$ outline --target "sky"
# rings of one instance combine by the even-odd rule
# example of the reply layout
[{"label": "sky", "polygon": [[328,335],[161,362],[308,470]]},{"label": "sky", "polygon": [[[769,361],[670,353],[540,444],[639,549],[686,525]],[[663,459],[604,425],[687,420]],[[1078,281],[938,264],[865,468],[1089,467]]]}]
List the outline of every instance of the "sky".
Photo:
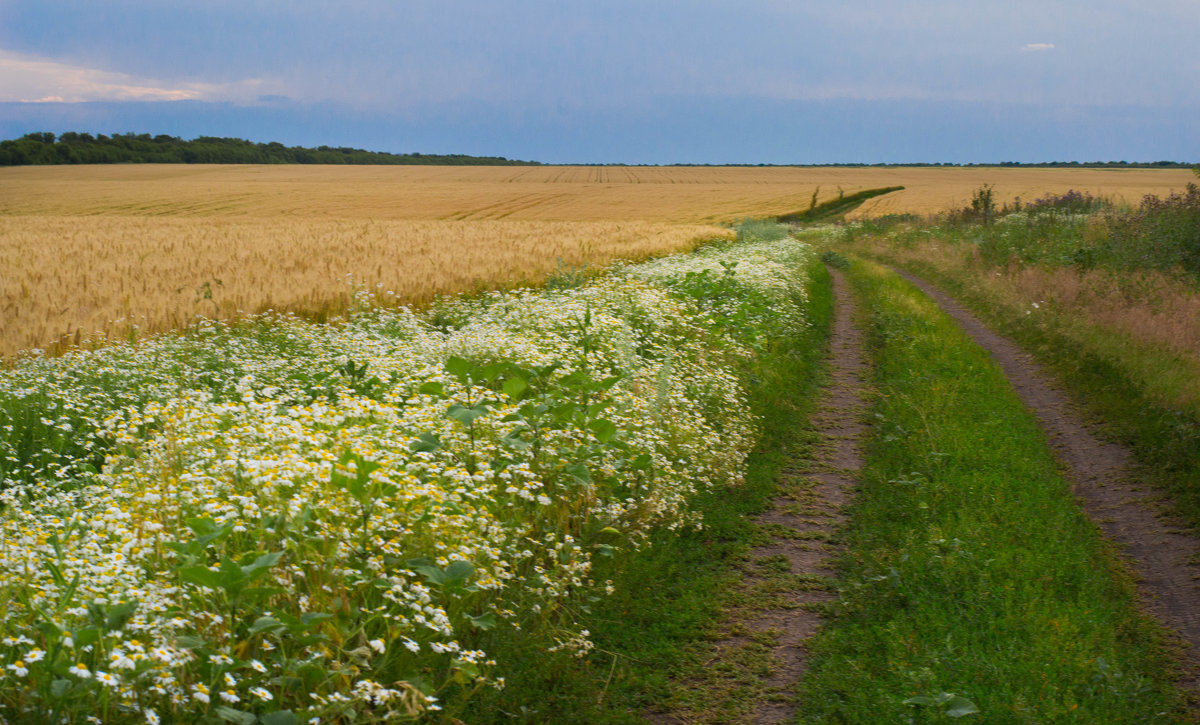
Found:
[{"label": "sky", "polygon": [[821,0],[291,0],[287,2],[251,0],[0,0],[0,139],[35,131],[227,136],[308,146],[349,146],[379,151],[495,155],[554,163],[987,163],[1009,161],[1200,161],[1200,0]]}]

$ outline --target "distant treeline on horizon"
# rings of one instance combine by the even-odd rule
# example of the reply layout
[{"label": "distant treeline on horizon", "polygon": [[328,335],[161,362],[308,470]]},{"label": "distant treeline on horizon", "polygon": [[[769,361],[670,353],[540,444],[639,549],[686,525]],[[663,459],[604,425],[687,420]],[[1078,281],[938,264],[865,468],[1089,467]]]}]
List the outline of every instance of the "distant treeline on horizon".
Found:
[{"label": "distant treeline on horizon", "polygon": [[396,154],[341,147],[287,147],[277,142],[259,143],[236,138],[200,137],[189,141],[172,136],[128,133],[109,136],[70,132],[59,135],[43,132],[26,134],[20,139],[0,141],[0,166],[139,163],[224,164],[332,164],[357,165],[539,165],[538,162],[510,160],[503,157],[482,157],[457,154],[440,155],[415,153]]},{"label": "distant treeline on horizon", "polygon": [[[206,164],[296,164],[529,166],[546,165],[541,162],[513,160],[497,156],[473,156],[461,154],[397,154],[342,147],[288,147],[278,142],[258,143],[243,139],[203,136],[189,141],[174,136],[127,133],[111,135],[68,132],[58,135],[49,132],[28,133],[18,139],[0,141],[0,166],[86,164],[151,163]],[[1145,162],[1111,161],[1104,162],[1054,161],[1047,162],[946,163],[942,162],[785,164],[747,163],[602,164],[594,163],[549,165],[610,166],[737,167],[885,168],[892,167],[1135,168],[1191,168],[1194,162],[1163,161]]]}]

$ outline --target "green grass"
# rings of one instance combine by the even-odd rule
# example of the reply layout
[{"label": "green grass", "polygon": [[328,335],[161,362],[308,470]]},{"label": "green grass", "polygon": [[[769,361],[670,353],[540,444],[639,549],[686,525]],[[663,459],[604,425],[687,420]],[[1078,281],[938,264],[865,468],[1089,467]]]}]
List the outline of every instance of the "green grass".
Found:
[{"label": "green grass", "polygon": [[[1130,447],[1139,465],[1137,476],[1165,493],[1167,509],[1189,528],[1200,531],[1200,413],[1194,406],[1179,403],[1191,385],[1190,366],[1181,363],[1176,355],[1111,330],[1100,330],[1065,312],[1044,309],[1035,317],[986,295],[968,279],[927,264],[909,263],[904,268],[941,286],[996,330],[1012,338],[1056,374],[1076,400],[1082,403],[1110,437]],[[897,263],[885,254],[881,260]]]},{"label": "green grass", "polygon": [[[489,650],[505,651],[519,676],[510,678],[503,692],[482,692],[463,718],[468,722],[644,723],[647,713],[663,706],[716,713],[754,707],[735,687],[709,687],[731,673],[712,673],[708,665],[717,628],[728,609],[739,606],[737,589],[745,556],[759,535],[750,518],[768,507],[780,473],[811,434],[804,424],[818,388],[817,370],[824,355],[832,311],[831,282],[822,265],[814,260],[809,269],[808,306],[811,329],[797,338],[772,340],[748,375],[753,391],[752,406],[759,416],[764,435],[750,461],[745,484],[738,489],[708,495],[698,506],[704,513],[705,528],[680,535],[662,531],[642,552],[610,563],[595,578],[615,580],[616,593],[593,602],[583,618],[597,649],[585,658],[546,655],[516,638],[487,645]],[[766,646],[748,649],[741,660],[724,666],[752,676],[766,667],[771,653]]]},{"label": "green grass", "polygon": [[904,189],[903,185],[868,189],[848,195],[843,195],[835,199],[814,205],[807,210],[794,212],[777,217],[777,221],[781,223],[799,223],[803,224],[831,222],[842,218],[859,207],[862,203],[872,198]]},{"label": "green grass", "polygon": [[980,711],[972,717],[981,722],[1136,722],[1184,718],[1159,630],[1137,612],[1130,583],[1113,563],[1112,552],[1079,509],[1036,424],[989,357],[914,287],[876,265],[857,261],[849,267],[853,284],[867,311],[878,394],[863,486],[850,512],[839,615],[813,642],[811,668],[802,688],[803,722],[946,722],[967,701]]}]

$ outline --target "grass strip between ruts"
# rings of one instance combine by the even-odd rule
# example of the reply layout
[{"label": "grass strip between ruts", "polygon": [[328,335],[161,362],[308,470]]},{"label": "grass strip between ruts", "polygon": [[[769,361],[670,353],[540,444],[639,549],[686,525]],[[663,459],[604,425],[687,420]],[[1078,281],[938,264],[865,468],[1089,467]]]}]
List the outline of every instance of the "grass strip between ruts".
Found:
[{"label": "grass strip between ruts", "polygon": [[1043,308],[1037,316],[1026,314],[1028,307],[1018,305],[1012,300],[989,294],[970,276],[987,272],[957,270],[953,267],[914,260],[894,251],[882,252],[878,248],[870,251],[871,256],[905,269],[940,286],[996,330],[1014,339],[1057,375],[1077,401],[1100,418],[1105,432],[1131,448],[1139,464],[1138,477],[1165,491],[1168,510],[1192,530],[1200,531],[1200,414],[1198,407],[1179,402],[1180,384],[1188,369],[1173,355],[1111,329],[1099,329],[1069,312]]},{"label": "grass strip between ruts", "polygon": [[847,528],[839,615],[813,642],[811,667],[802,687],[802,722],[938,722],[969,714],[979,722],[1135,722],[1185,719],[1181,698],[1173,686],[1160,630],[1137,611],[1130,581],[1114,562],[1113,553],[1078,507],[1035,421],[989,356],[917,289],[878,265],[856,260],[848,270],[868,320],[878,393],[864,479]]}]

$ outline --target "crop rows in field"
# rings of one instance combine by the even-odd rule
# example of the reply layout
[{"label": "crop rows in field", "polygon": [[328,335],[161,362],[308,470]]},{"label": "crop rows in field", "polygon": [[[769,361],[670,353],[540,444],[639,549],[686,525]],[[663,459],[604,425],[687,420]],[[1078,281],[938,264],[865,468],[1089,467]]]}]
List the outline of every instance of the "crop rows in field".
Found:
[{"label": "crop rows in field", "polygon": [[777,216],[807,209],[816,190],[819,202],[872,187],[905,186],[903,191],[874,199],[859,210],[858,216],[891,213],[931,214],[968,204],[972,190],[985,183],[994,184],[997,203],[1033,198],[1074,189],[1134,204],[1146,194],[1180,189],[1192,178],[1187,170],[1039,169],[988,168],[636,167],[393,167],[207,166],[136,165],[79,167],[27,167],[0,169],[0,215],[231,216],[285,216],[388,219],[501,219],[555,221],[639,220],[678,223],[723,223],[749,216]]}]

